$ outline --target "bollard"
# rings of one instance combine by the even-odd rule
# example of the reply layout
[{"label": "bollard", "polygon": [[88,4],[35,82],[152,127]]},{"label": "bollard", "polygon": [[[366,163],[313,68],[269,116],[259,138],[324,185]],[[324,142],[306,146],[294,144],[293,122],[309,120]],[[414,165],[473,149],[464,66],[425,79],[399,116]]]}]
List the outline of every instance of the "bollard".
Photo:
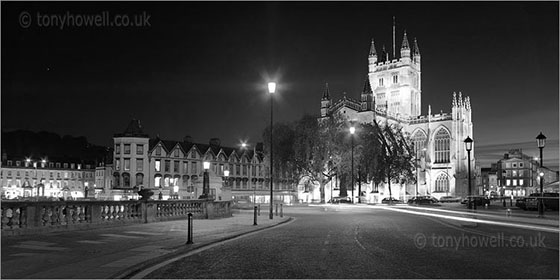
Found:
[{"label": "bollard", "polygon": [[188,217],[187,222],[188,220],[187,235],[187,243],[185,244],[193,244],[193,237],[192,233],[193,229],[192,220],[192,213],[188,213]]},{"label": "bollard", "polygon": [[278,204],[275,204],[276,208],[275,206],[275,216],[278,216]]},{"label": "bollard", "polygon": [[260,209],[261,211],[260,207],[260,203],[258,206],[258,216],[260,216],[260,211],[261,213]]},{"label": "bollard", "polygon": [[253,225],[255,225],[256,227],[257,223],[257,206],[254,206],[254,221]]},{"label": "bollard", "polygon": [[485,209],[488,209],[488,203],[485,204]]},{"label": "bollard", "polygon": [[508,208],[506,211],[506,217],[510,217],[511,215],[511,209]]},{"label": "bollard", "polygon": [[280,217],[283,217],[283,204],[280,204]]}]

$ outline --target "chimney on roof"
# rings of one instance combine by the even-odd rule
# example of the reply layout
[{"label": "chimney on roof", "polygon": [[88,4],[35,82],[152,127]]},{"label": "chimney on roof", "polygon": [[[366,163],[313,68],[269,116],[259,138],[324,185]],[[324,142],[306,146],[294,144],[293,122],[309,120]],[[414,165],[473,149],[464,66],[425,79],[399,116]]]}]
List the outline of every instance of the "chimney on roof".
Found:
[{"label": "chimney on roof", "polygon": [[255,146],[255,152],[262,153],[264,150],[264,146],[263,142],[258,142]]},{"label": "chimney on roof", "polygon": [[192,143],[192,137],[189,135],[183,137],[183,142],[186,143]]},{"label": "chimney on roof", "polygon": [[210,146],[214,146],[219,147],[221,146],[221,143],[219,138],[211,138],[209,142]]},{"label": "chimney on roof", "polygon": [[507,153],[504,154],[504,159],[509,159],[509,154]]}]

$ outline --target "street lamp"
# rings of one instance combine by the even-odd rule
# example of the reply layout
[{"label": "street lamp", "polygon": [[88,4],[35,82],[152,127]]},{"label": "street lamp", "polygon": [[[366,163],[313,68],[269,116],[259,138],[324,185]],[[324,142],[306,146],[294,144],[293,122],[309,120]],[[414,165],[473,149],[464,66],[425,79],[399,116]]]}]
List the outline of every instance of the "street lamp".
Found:
[{"label": "street lamp", "polygon": [[350,127],[351,141],[351,178],[352,196],[352,203],[354,203],[354,161],[354,155],[353,157],[354,151],[354,139],[355,127],[353,126]]},{"label": "street lamp", "polygon": [[198,198],[208,199],[209,197],[209,175],[208,170],[210,167],[210,162],[206,161],[204,161],[203,164],[204,171],[203,176],[203,194]]},{"label": "street lamp", "polygon": [[[537,143],[537,145],[540,151],[540,165],[542,171],[543,163],[543,148],[545,147],[546,137],[546,136],[542,134],[542,132],[540,132],[540,134],[536,137]],[[541,174],[540,183],[540,199],[538,207],[539,217],[543,217],[544,215],[543,194],[543,186],[544,174],[541,170],[540,176]]]},{"label": "street lamp", "polygon": [[269,219],[273,219],[273,94],[275,93],[276,87],[276,83],[274,82],[269,82],[268,85],[268,90],[270,94],[270,149],[270,200]]},{"label": "street lamp", "polygon": [[468,135],[467,137],[464,141],[466,150],[467,150],[468,160],[468,186],[469,202],[468,209],[470,209],[474,207],[474,210],[476,210],[476,202],[475,202],[473,207],[472,201],[471,182],[471,176],[470,157],[470,153],[472,149],[473,141]]}]

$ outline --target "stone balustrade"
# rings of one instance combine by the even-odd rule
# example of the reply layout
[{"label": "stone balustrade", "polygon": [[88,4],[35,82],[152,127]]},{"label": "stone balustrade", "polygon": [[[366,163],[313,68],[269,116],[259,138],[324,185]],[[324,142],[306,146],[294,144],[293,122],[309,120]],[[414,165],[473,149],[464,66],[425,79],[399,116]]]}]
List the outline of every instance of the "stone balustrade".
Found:
[{"label": "stone balustrade", "polygon": [[35,202],[29,201],[1,201],[1,229],[2,235],[14,235],[82,229],[112,226],[133,223],[147,223],[179,219],[186,219],[188,213],[192,213],[195,219],[207,219],[231,217],[231,201],[193,200],[150,200],[148,201],[39,201]]}]

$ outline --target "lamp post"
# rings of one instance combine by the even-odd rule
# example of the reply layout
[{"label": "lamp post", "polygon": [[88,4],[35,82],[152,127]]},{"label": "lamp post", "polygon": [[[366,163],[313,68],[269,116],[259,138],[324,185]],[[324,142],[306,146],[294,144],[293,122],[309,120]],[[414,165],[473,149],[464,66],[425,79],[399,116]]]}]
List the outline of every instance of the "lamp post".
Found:
[{"label": "lamp post", "polygon": [[268,89],[270,96],[270,151],[270,200],[269,219],[273,219],[273,94],[275,93],[276,87],[276,83],[274,82],[269,82],[268,85]]},{"label": "lamp post", "polygon": [[[540,134],[536,137],[537,143],[537,145],[540,151],[540,165],[542,171],[543,163],[543,149],[545,145],[546,140],[546,136],[544,136],[541,131]],[[544,215],[543,193],[543,186],[544,174],[541,170],[540,176],[541,174],[540,181],[540,196],[538,208],[539,213],[539,217],[543,217]]]},{"label": "lamp post", "polygon": [[470,209],[474,207],[474,210],[476,210],[476,201],[473,206],[472,201],[471,182],[471,176],[470,157],[470,153],[472,149],[473,141],[468,135],[467,137],[464,141],[467,152],[468,158],[468,190],[469,200],[468,209]]},{"label": "lamp post", "polygon": [[203,176],[203,193],[200,198],[207,199],[209,198],[209,175],[208,170],[210,167],[210,162],[206,161],[204,161],[203,164],[204,171]]},{"label": "lamp post", "polygon": [[352,203],[354,203],[354,161],[354,138],[355,128],[353,125],[351,128],[350,126],[351,142],[351,179],[352,197]]}]

